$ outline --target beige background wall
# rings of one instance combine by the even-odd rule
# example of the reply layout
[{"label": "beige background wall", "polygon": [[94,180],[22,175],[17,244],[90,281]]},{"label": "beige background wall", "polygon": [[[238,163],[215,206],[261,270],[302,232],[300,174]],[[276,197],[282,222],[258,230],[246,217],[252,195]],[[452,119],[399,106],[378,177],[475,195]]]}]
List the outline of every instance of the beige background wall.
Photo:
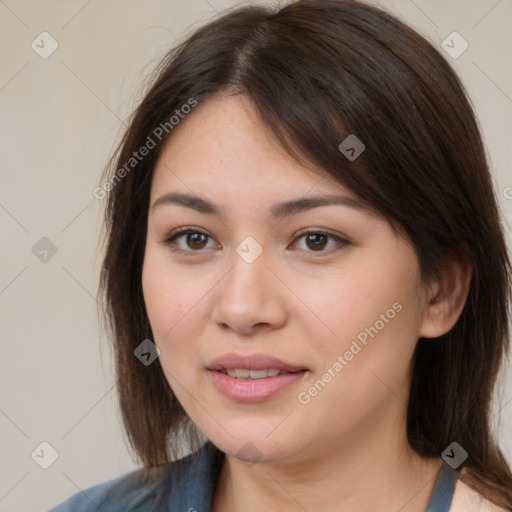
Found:
[{"label": "beige background wall", "polygon": [[[123,123],[138,97],[141,80],[169,47],[189,30],[214,16],[216,12],[236,4],[234,0],[79,0],[57,1],[4,0],[0,4],[0,150],[2,181],[0,192],[0,221],[3,237],[0,272],[1,344],[0,373],[0,511],[39,512],[74,492],[134,468],[125,446],[117,412],[109,354],[98,327],[95,298],[101,257],[97,249],[103,203],[91,194]],[[453,31],[459,32],[470,46],[460,57],[451,60],[469,90],[480,119],[495,174],[502,206],[512,226],[511,117],[512,110],[511,39],[512,4],[510,0],[398,0],[377,1],[421,31],[437,46]],[[508,457],[512,462],[512,373],[509,365],[504,373],[503,396],[496,397],[496,414],[501,410],[502,425],[500,436]],[[42,469],[31,456],[43,465],[51,462],[52,451],[39,443],[48,442],[59,455],[49,469]],[[34,252],[50,250],[44,263],[33,253],[33,246],[39,244]],[[47,31],[59,45],[55,52],[44,59],[54,43],[42,31]],[[462,48],[456,41],[455,50]]]}]

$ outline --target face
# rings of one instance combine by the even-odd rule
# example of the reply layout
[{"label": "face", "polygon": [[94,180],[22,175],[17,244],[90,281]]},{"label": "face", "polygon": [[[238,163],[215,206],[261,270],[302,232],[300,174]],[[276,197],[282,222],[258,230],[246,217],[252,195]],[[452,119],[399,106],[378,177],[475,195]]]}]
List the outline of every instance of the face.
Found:
[{"label": "face", "polygon": [[410,244],[396,235],[386,221],[370,213],[350,192],[319,169],[304,167],[287,155],[263,126],[246,96],[210,99],[197,107],[175,130],[156,166],[152,183],[143,274],[143,293],[155,342],[160,350],[160,361],[172,390],[197,427],[227,455],[256,458],[262,461],[288,461],[353,445],[359,439],[394,429],[405,417],[412,354],[420,332],[425,308],[417,258]]}]

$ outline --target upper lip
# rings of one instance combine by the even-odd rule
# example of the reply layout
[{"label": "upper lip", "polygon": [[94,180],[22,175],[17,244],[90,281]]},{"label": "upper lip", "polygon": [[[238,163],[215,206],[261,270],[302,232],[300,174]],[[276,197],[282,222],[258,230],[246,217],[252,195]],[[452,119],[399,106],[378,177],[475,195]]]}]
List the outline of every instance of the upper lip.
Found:
[{"label": "upper lip", "polygon": [[301,366],[291,365],[271,356],[264,354],[241,355],[234,353],[230,353],[221,356],[215,359],[208,365],[208,369],[214,371],[233,369],[245,369],[254,370],[275,369],[287,372],[296,372],[308,369]]}]

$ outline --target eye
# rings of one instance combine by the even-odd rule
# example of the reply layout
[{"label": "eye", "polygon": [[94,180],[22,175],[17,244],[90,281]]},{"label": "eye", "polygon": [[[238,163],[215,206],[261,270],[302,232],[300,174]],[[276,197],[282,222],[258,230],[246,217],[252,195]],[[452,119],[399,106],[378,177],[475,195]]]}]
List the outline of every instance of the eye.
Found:
[{"label": "eye", "polygon": [[[198,229],[188,227],[184,227],[176,230],[166,237],[162,243],[167,246],[173,251],[183,254],[190,255],[201,252],[203,249],[208,248],[208,241],[214,239],[209,235]],[[304,238],[305,248],[298,248],[307,252],[324,253],[334,252],[330,249],[340,249],[344,246],[349,245],[350,242],[336,235],[320,231],[310,230],[299,234],[292,245],[297,245],[297,242]]]},{"label": "eye", "polygon": [[[350,243],[348,241],[336,235],[321,231],[317,231],[309,230],[311,231],[304,232],[299,235],[296,240],[304,239],[304,244],[307,249],[300,249],[309,252],[332,252],[329,250],[338,246],[338,249]],[[330,240],[333,243],[325,250],[329,243]]]},{"label": "eye", "polygon": [[[209,235],[199,230],[185,227],[186,228],[181,228],[171,233],[163,242],[163,244],[170,247],[170,249],[176,252],[183,253],[199,252],[207,246],[208,238],[212,239]],[[178,241],[184,242],[179,245]]]}]

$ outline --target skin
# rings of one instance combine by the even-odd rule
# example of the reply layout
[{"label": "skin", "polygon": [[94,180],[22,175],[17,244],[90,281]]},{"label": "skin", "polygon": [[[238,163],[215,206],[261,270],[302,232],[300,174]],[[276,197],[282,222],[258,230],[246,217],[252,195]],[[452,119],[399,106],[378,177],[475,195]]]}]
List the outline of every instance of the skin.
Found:
[{"label": "skin", "polygon": [[[290,157],[264,128],[247,96],[213,98],[199,105],[173,132],[156,166],[151,187],[146,246],[142,280],[147,311],[167,380],[191,419],[208,438],[227,455],[214,496],[213,511],[229,510],[388,511],[424,511],[441,467],[441,459],[423,459],[410,449],[406,435],[406,410],[411,374],[410,363],[418,337],[435,337],[452,328],[460,313],[469,287],[469,275],[452,266],[450,281],[423,285],[413,246],[393,232],[388,222],[365,210],[339,205],[322,206],[273,220],[269,206],[280,201],[329,193],[354,198],[350,192],[319,169],[302,165]],[[243,354],[265,353],[309,370],[300,381],[260,403],[238,403],[222,395],[213,384],[206,367],[215,357],[232,352]],[[299,403],[298,394],[308,390],[350,347],[353,340],[397,303],[402,307],[366,345],[307,404]],[[202,213],[181,205],[153,205],[158,198],[173,191],[207,198],[225,211],[225,217]],[[205,233],[210,237],[190,240],[185,235],[173,242],[187,254],[175,253],[163,242],[171,232],[186,225]],[[248,264],[235,250],[247,236],[253,237],[264,250],[254,262]],[[316,233],[321,230],[349,241],[345,244],[328,237],[319,248],[297,232],[305,228]],[[238,453],[249,442],[258,462],[246,463]]]}]

